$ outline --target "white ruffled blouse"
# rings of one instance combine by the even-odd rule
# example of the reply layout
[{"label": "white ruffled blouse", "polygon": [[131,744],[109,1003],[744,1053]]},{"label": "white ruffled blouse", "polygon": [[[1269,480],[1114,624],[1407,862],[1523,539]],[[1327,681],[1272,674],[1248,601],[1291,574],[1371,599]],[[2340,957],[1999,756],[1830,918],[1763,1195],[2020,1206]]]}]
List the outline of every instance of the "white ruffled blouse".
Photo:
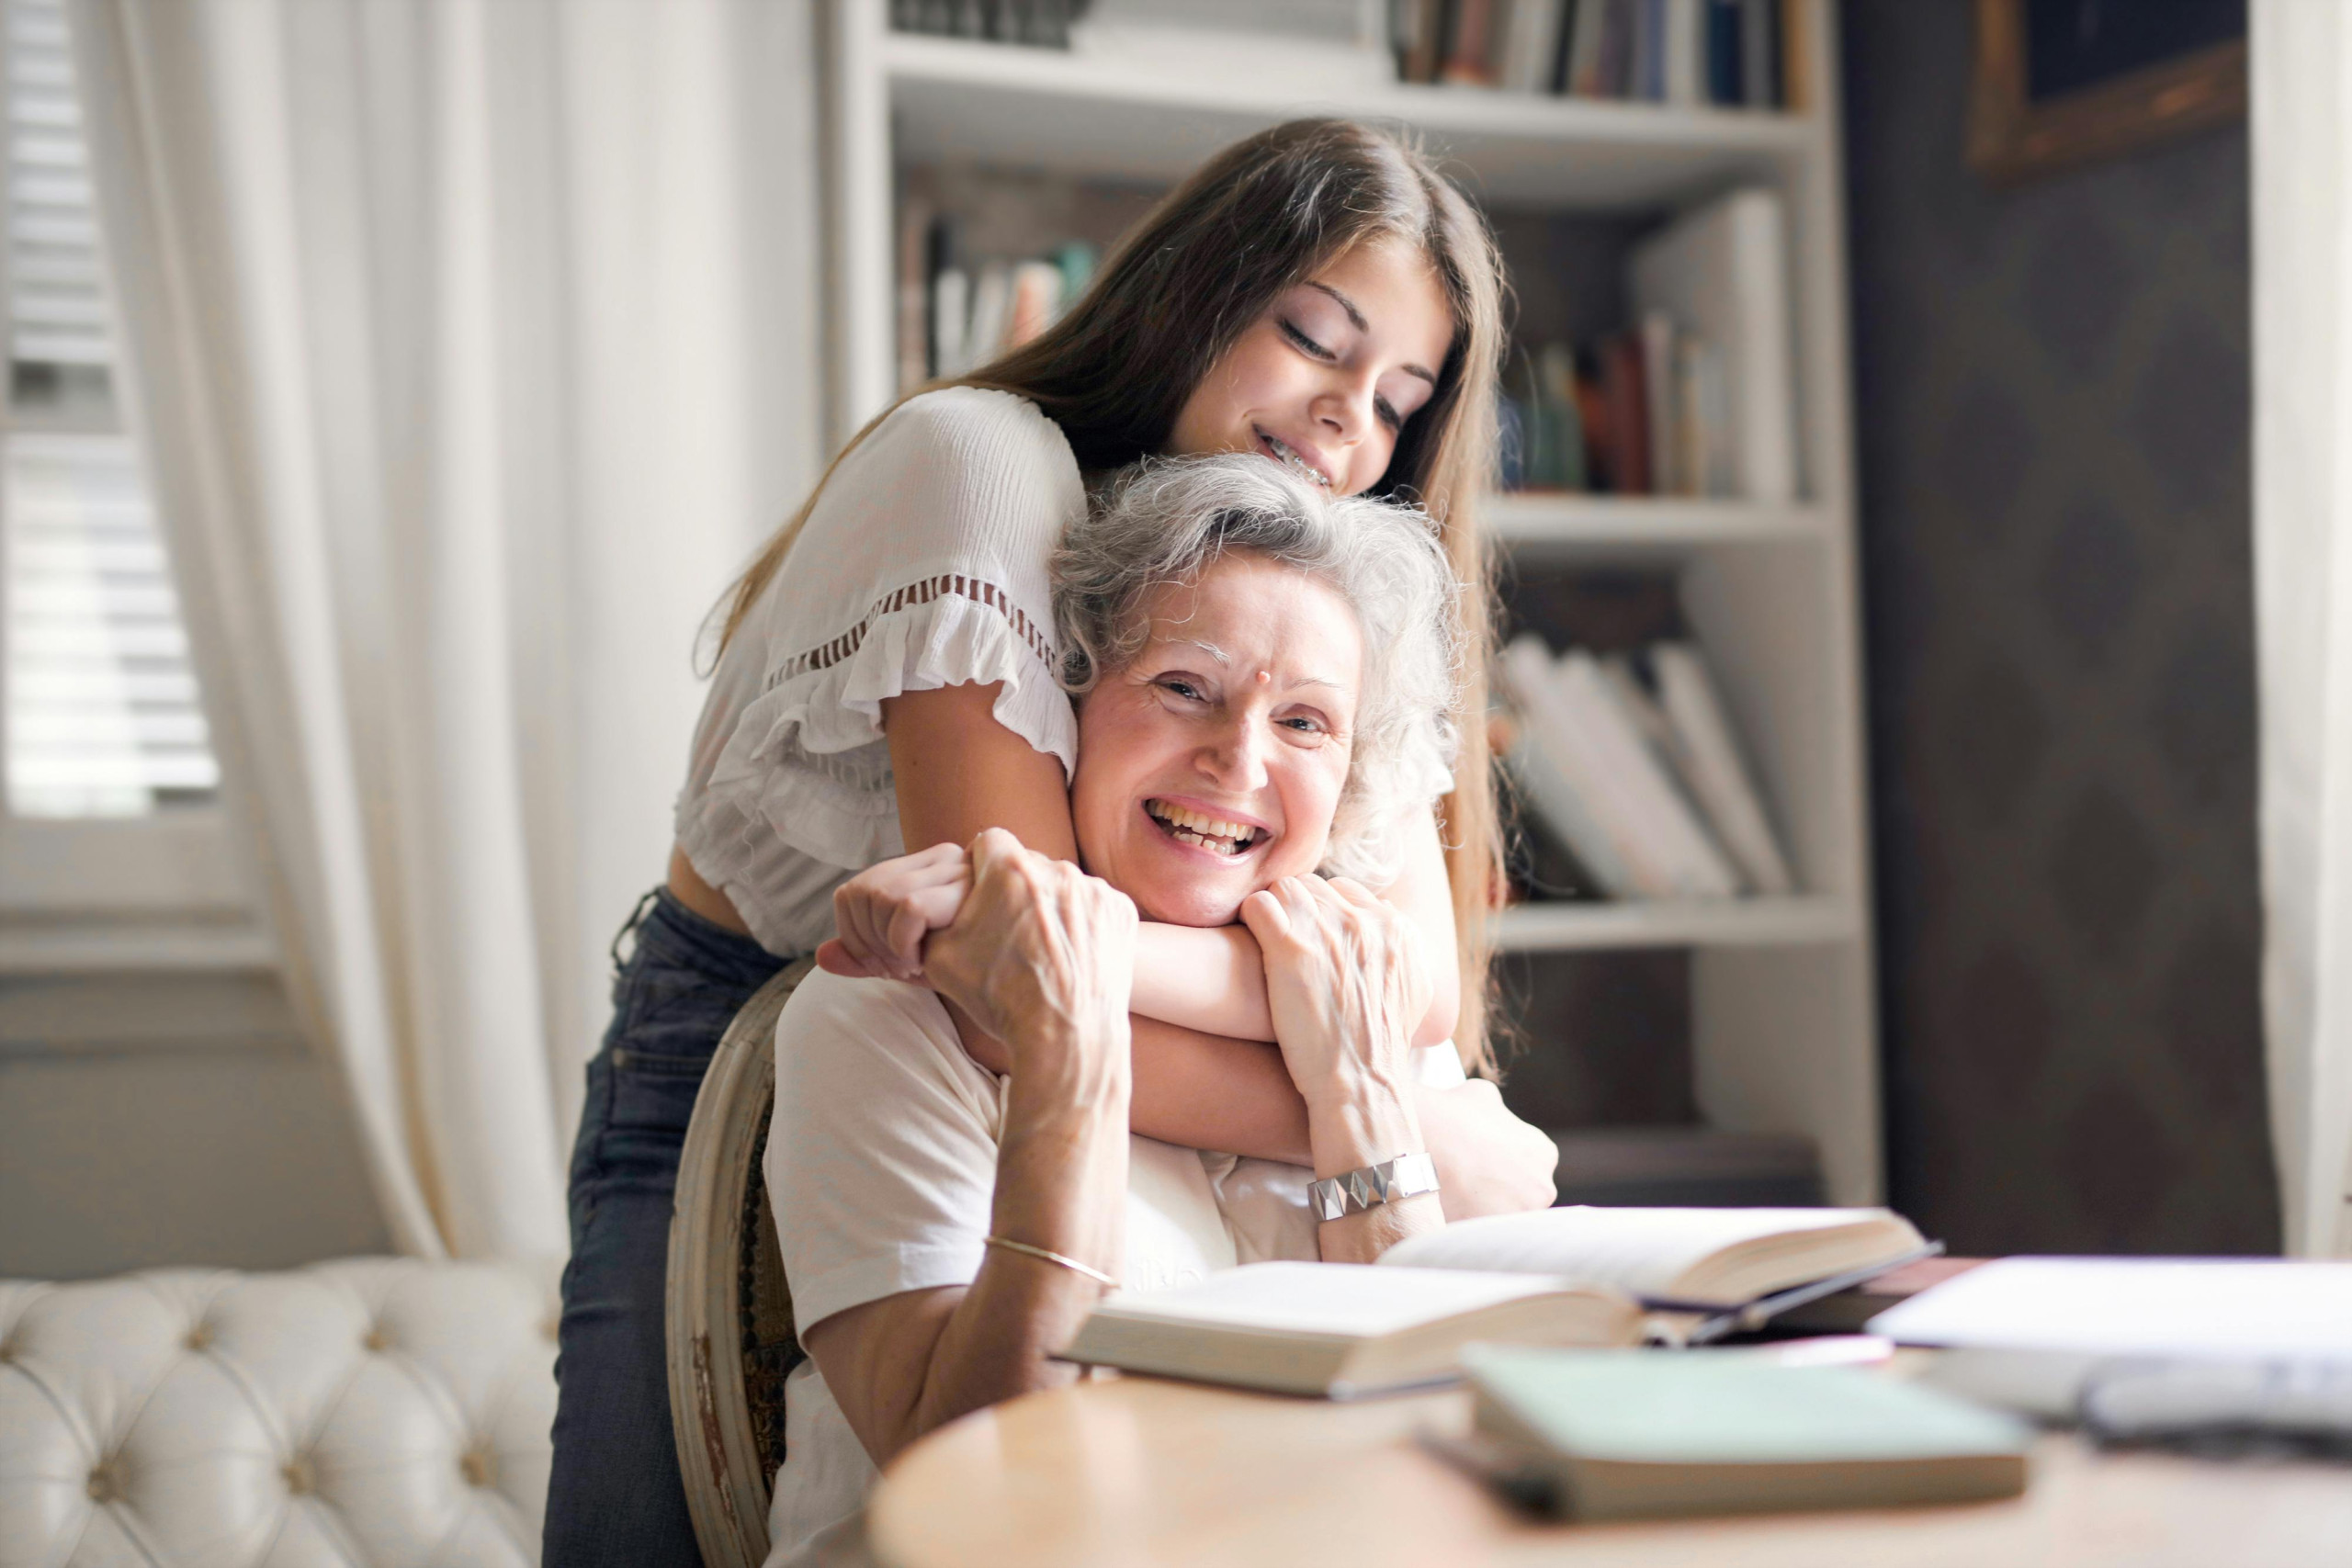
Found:
[{"label": "white ruffled blouse", "polygon": [[832,933],[831,891],[855,871],[903,852],[892,773],[880,725],[881,701],[908,691],[1002,682],[993,712],[1000,723],[1073,769],[1077,734],[1071,705],[1053,679],[1055,650],[1047,571],[1049,554],[1086,502],[1079,468],[1061,430],[1028,400],[1002,391],[952,387],[909,400],[844,457],[822,489],[798,538],[720,657],[694,740],[691,771],[675,807],[676,840],[700,876],[728,895],[761,944],[781,956],[806,953]]}]

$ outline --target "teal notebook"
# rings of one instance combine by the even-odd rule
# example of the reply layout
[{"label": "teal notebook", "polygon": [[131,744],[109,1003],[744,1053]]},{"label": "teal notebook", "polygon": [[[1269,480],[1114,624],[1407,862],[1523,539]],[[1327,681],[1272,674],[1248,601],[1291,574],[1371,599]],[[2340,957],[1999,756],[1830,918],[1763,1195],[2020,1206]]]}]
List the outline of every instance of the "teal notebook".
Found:
[{"label": "teal notebook", "polygon": [[2021,1423],[1890,1376],[1845,1369],[1785,1367],[1741,1351],[1557,1351],[1477,1346],[1461,1356],[1474,1391],[1474,1425],[1517,1489],[1577,1519],[1600,1519],[1954,1502],[2014,1495],[2024,1489],[2031,1429]]}]

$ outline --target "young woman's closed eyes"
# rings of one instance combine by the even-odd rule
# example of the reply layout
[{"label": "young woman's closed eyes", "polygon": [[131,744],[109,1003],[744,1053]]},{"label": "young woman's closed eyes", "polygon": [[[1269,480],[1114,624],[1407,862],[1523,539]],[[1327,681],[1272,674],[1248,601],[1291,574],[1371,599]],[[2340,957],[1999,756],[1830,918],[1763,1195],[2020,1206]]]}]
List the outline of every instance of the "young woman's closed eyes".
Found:
[{"label": "young woman's closed eyes", "polygon": [[[1301,351],[1320,362],[1336,362],[1338,356],[1332,350],[1317,341],[1295,321],[1283,320],[1280,323],[1283,330]],[[1406,418],[1385,396],[1374,395],[1374,406],[1381,420],[1391,431],[1401,431]]]}]

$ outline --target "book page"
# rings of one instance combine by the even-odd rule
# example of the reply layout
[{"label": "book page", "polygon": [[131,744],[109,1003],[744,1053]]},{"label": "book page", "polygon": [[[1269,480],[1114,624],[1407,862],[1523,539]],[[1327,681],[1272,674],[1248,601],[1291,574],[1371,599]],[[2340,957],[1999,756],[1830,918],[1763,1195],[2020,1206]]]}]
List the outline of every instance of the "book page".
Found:
[{"label": "book page", "polygon": [[1566,1288],[1562,1280],[1530,1278],[1527,1274],[1379,1268],[1368,1265],[1271,1262],[1218,1271],[1198,1284],[1170,1292],[1112,1293],[1095,1310],[1102,1315],[1156,1322],[1223,1325],[1253,1330],[1356,1337],[1380,1336],[1511,1300]]},{"label": "book page", "polygon": [[1638,1297],[1672,1298],[1675,1283],[1684,1273],[1722,1248],[1756,1238],[1828,1229],[1879,1219],[1886,1212],[1875,1209],[1765,1209],[1627,1208],[1573,1206],[1461,1222],[1401,1244],[1380,1258],[1379,1266],[1518,1271],[1562,1276],[1577,1283],[1612,1287]]},{"label": "book page", "polygon": [[2282,1260],[2026,1258],[1989,1261],[1871,1318],[1868,1330],[1907,1344],[1966,1348],[2124,1354],[2310,1357],[2352,1360],[2352,1263]]}]

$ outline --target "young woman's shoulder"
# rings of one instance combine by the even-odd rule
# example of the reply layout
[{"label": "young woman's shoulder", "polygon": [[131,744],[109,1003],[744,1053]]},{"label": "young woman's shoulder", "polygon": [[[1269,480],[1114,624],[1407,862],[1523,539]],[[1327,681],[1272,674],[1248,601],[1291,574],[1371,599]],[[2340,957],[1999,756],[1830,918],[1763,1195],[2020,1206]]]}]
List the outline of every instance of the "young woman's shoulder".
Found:
[{"label": "young woman's shoulder", "polygon": [[1086,493],[1074,457],[1058,426],[1028,400],[1005,391],[953,386],[921,394],[899,405],[844,457],[819,496],[808,526],[808,539],[853,554],[881,549],[892,567],[916,563],[969,570],[992,562],[1041,581],[1045,558],[1069,521],[1083,512]]},{"label": "young woman's shoulder", "polygon": [[992,389],[954,386],[923,392],[898,405],[871,434],[865,445],[896,461],[915,454],[964,469],[989,469],[1017,466],[1047,470],[1077,486],[1080,475],[1069,443],[1058,425],[1030,400],[1014,393]]}]

